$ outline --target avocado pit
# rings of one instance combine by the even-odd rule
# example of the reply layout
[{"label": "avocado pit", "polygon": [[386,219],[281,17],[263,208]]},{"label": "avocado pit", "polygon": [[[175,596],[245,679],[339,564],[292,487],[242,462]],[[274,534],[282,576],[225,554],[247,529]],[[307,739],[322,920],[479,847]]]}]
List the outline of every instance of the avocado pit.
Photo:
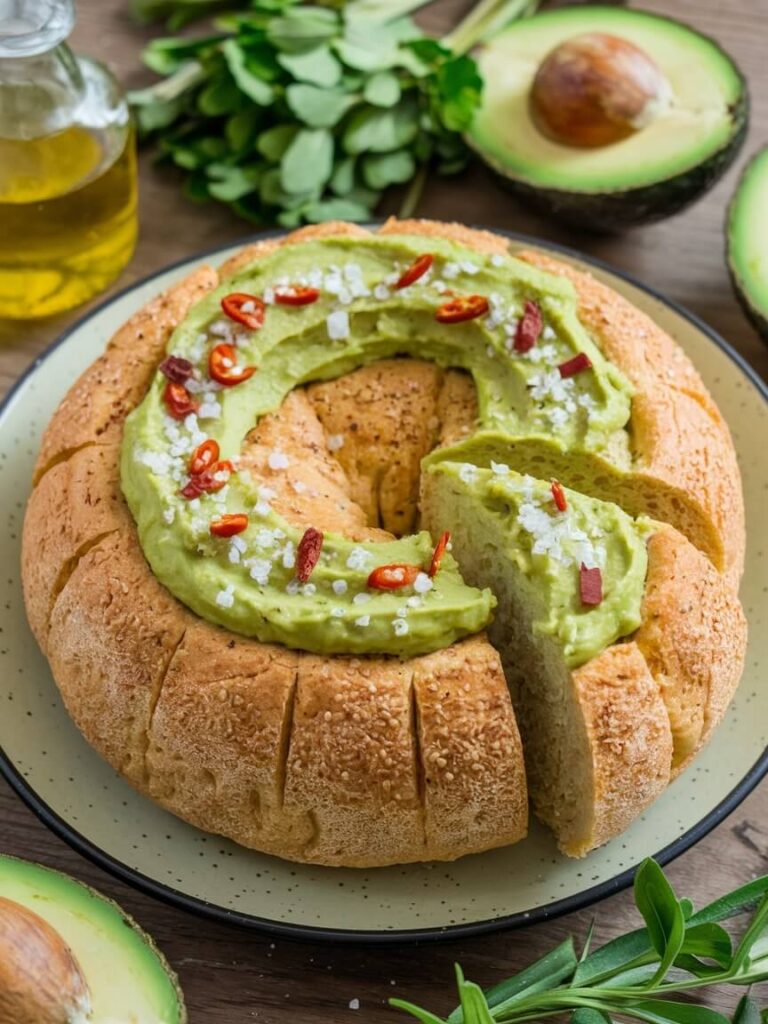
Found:
[{"label": "avocado pit", "polygon": [[642,49],[625,39],[608,33],[592,32],[575,36],[560,44],[544,58],[533,80],[530,95],[531,113],[537,128],[548,137],[562,144],[576,147],[593,148],[609,145],[625,139],[649,124],[670,103],[671,91],[669,83],[658,66]]},{"label": "avocado pit", "polygon": [[90,1014],[91,1001],[89,989],[78,963],[69,947],[55,929],[41,917],[17,902],[0,896],[0,1024],[85,1024]]}]

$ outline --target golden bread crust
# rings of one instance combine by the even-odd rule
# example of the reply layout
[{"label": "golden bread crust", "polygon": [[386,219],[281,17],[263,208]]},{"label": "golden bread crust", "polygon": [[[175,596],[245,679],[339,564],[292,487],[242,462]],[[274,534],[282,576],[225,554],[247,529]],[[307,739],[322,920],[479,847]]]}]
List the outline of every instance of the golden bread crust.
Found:
[{"label": "golden bread crust", "polygon": [[[141,399],[174,327],[194,302],[218,283],[220,275],[204,266],[134,315],[64,399],[44,436],[24,529],[23,576],[29,618],[72,717],[89,742],[136,787],[191,823],[260,850],[295,860],[360,866],[453,857],[517,841],[527,832],[527,795],[520,736],[497,654],[482,635],[418,659],[321,657],[239,637],[194,617],[157,582],[145,561],[119,485],[119,453],[124,417]],[[580,832],[560,840],[569,853],[581,854],[628,825],[708,737],[726,707],[740,670],[744,625],[737,599],[704,557],[672,529],[652,536],[643,623],[633,642],[615,645],[571,676],[591,750],[592,812]],[[322,526],[365,539],[412,528],[419,458],[438,440],[449,443],[471,431],[477,413],[473,386],[465,374],[394,360],[291,394],[278,412],[263,418],[248,438],[243,455],[269,477],[264,455],[276,444],[301,451],[301,479],[320,496],[310,511]],[[653,358],[639,362],[632,346],[621,347],[608,319],[615,314],[626,331],[638,324],[612,293],[583,276],[576,279],[586,324],[639,390],[632,408],[636,444],[647,471],[670,477],[675,443],[705,415],[717,465],[725,472],[724,491],[738,513],[741,499],[727,432],[686,357],[652,323],[642,323],[680,378],[675,396],[689,396],[693,413],[665,444],[663,430],[672,413],[652,415],[644,406]],[[426,221],[387,222],[380,231],[449,237],[486,253],[507,252],[507,240],[483,231]],[[222,265],[220,277],[301,238],[368,234],[354,224],[318,225],[249,246]],[[393,423],[373,432],[374,417],[366,414],[358,439],[352,427],[357,410],[382,399],[393,404]],[[296,523],[307,517],[307,505],[275,481],[281,513]],[[684,482],[701,488],[701,447],[688,445]],[[728,548],[731,576],[738,571],[741,537],[737,528]],[[326,441],[336,432],[350,438],[332,459]],[[536,255],[526,258],[573,277],[569,269]],[[398,452],[395,422],[409,425]],[[686,612],[686,601],[698,603],[696,616]]]},{"label": "golden bread crust", "polygon": [[643,623],[634,637],[658,685],[670,718],[674,747],[672,770],[675,775],[684,769],[709,738],[726,711],[740,679],[745,655],[747,635],[746,620],[737,596],[702,554],[675,530],[663,527],[648,542],[648,571],[642,610]]},{"label": "golden bread crust", "polygon": [[669,719],[657,685],[639,648],[632,642],[614,644],[571,674],[576,701],[581,710],[592,758],[590,777],[591,789],[583,805],[584,813],[563,832],[553,822],[561,849],[571,856],[581,856],[623,831],[643,812],[669,783],[672,754],[672,739]]}]

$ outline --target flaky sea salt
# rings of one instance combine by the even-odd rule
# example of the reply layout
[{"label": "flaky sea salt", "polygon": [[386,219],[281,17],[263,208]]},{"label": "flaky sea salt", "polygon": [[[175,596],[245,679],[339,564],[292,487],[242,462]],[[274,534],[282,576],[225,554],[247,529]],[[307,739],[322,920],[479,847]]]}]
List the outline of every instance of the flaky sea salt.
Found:
[{"label": "flaky sea salt", "polygon": [[277,450],[273,450],[269,455],[267,460],[269,468],[275,471],[284,470],[290,465],[290,459],[281,451]]},{"label": "flaky sea salt", "polygon": [[349,321],[349,314],[344,310],[337,310],[330,313],[326,319],[327,331],[330,340],[343,340],[349,337],[350,332]]},{"label": "flaky sea salt", "polygon": [[426,573],[420,572],[414,581],[413,586],[414,591],[418,594],[423,594],[429,592],[433,586],[433,581]]}]

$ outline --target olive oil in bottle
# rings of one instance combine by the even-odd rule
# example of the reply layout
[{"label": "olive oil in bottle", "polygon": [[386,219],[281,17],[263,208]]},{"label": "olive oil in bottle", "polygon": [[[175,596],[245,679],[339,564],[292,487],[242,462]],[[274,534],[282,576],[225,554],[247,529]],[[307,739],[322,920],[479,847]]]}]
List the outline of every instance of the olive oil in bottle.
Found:
[{"label": "olive oil in bottle", "polygon": [[125,99],[113,77],[98,63],[74,56],[63,42],[74,23],[71,0],[10,0],[10,12],[0,4],[0,317],[24,319],[51,314],[80,304],[109,285],[132,256],[137,232],[135,143]]}]

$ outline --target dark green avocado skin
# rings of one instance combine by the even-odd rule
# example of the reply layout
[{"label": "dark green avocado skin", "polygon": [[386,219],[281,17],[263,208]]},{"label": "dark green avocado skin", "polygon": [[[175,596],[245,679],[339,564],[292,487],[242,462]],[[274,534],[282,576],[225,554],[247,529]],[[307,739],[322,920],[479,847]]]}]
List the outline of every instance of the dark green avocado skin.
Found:
[{"label": "dark green avocado skin", "polygon": [[495,173],[502,184],[531,205],[552,216],[578,227],[600,233],[614,233],[669,217],[691,205],[712,187],[731,165],[740,151],[746,137],[749,118],[749,98],[746,83],[742,78],[743,86],[739,103],[732,110],[733,131],[727,143],[705,161],[676,176],[642,187],[594,194],[543,188],[506,175],[502,169],[490,163],[484,154],[480,154]]},{"label": "dark green avocado skin", "polygon": [[768,318],[752,304],[729,259],[728,264],[729,274],[734,292],[745,315],[762,339],[768,343]]},{"label": "dark green avocado skin", "polygon": [[740,180],[737,185],[726,216],[726,264],[734,293],[745,315],[762,339],[768,343],[768,311],[759,309],[752,301],[735,268],[732,256],[732,245],[730,229],[733,208],[742,184],[745,180],[753,161],[762,155],[763,150],[759,150],[749,162],[743,171]]}]

